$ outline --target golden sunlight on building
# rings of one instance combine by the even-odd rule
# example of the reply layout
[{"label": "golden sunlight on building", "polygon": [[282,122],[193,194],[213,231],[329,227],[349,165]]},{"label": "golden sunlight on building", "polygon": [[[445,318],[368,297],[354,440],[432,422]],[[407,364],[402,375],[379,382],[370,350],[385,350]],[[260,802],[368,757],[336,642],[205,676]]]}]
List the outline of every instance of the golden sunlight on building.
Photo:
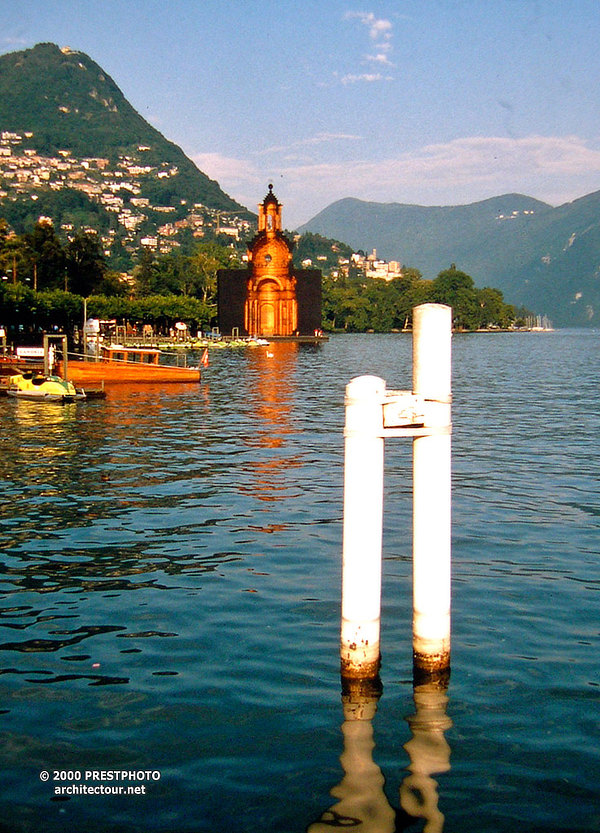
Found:
[{"label": "golden sunlight on building", "polygon": [[248,258],[252,268],[248,281],[245,308],[245,326],[247,331],[261,336],[289,336],[296,333],[298,316],[296,290],[296,278],[291,274],[292,244],[283,233],[281,225],[281,207],[269,184],[269,192],[259,207],[258,232],[249,249]]},{"label": "golden sunlight on building", "polygon": [[218,270],[218,312],[220,332],[227,335],[236,331],[243,335],[273,338],[320,338],[321,318],[321,272],[314,269],[294,269],[292,262],[293,241],[285,235],[282,229],[282,205],[274,194],[270,183],[268,193],[258,208],[258,232],[248,246],[248,267],[242,270]]}]

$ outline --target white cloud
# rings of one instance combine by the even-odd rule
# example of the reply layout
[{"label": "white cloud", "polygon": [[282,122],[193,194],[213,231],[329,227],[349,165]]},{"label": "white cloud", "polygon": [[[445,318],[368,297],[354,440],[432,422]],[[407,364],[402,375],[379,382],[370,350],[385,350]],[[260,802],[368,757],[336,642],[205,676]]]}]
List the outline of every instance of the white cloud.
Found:
[{"label": "white cloud", "polygon": [[349,141],[360,140],[364,137],[353,134],[337,133],[319,133],[314,136],[298,140],[287,145],[273,146],[260,151],[256,154],[260,156],[270,155],[276,153],[289,152],[296,149],[326,144],[338,141]]},{"label": "white cloud", "polygon": [[[574,135],[562,137],[545,137],[536,135],[517,139],[501,137],[471,137],[458,139],[446,144],[433,144],[425,147],[417,153],[409,155],[411,164],[422,173],[453,181],[516,175],[529,178],[533,175],[573,175],[600,170],[600,151],[589,147],[584,140]],[[396,162],[402,166],[406,158],[400,157]]]},{"label": "white cloud", "polygon": [[260,173],[250,161],[225,156],[217,153],[196,153],[191,158],[198,167],[211,178],[216,179],[221,184],[225,182],[232,183],[237,181],[247,183],[260,181]]},{"label": "white cloud", "polygon": [[197,154],[193,160],[226,191],[245,205],[253,206],[260,200],[269,181],[280,183],[274,188],[285,206],[285,223],[291,228],[305,222],[332,202],[345,197],[355,197],[368,201],[447,205],[465,203],[515,191],[557,204],[600,189],[600,152],[583,139],[574,135],[561,137],[534,136],[517,139],[498,137],[464,137],[445,143],[432,144],[382,160],[333,161],[316,163],[283,161],[275,170],[271,159],[263,166],[261,159],[253,162],[222,157],[217,154]]},{"label": "white cloud", "polygon": [[366,82],[370,83],[382,81],[390,81],[394,79],[392,77],[384,76],[380,73],[365,73],[361,74],[348,74],[342,77],[341,81],[344,85],[362,82]]},{"label": "white cloud", "polygon": [[335,200],[351,196],[368,201],[447,205],[467,203],[510,192],[521,192],[556,205],[600,189],[600,152],[578,136],[556,137],[531,136],[520,139],[497,137],[466,137],[443,144],[434,144],[384,160],[358,160],[351,162],[296,166],[282,169],[288,191],[298,194],[297,213],[291,204],[288,213],[300,215],[301,219],[294,218],[295,226],[304,222]]},{"label": "white cloud", "polygon": [[390,21],[382,18],[376,18],[373,13],[359,12],[349,12],[345,15],[345,19],[357,18],[360,22],[368,28],[370,38],[374,41],[379,41],[391,38],[391,34],[393,26]]},{"label": "white cloud", "polygon": [[[379,188],[383,182],[395,188],[424,184],[423,177],[427,177],[427,184],[442,186],[472,184],[488,181],[506,181],[512,176],[530,179],[534,175],[569,175],[600,172],[600,151],[589,147],[585,141],[576,136],[558,137],[531,136],[520,139],[497,137],[470,137],[458,139],[444,144],[431,144],[414,151],[380,161],[357,161],[353,163],[319,165],[313,166],[316,177],[336,180],[341,178],[346,184],[350,178],[358,184]],[[302,170],[302,176],[309,175],[311,168]]]},{"label": "white cloud", "polygon": [[[349,12],[345,14],[344,19],[349,20],[355,19],[368,29],[368,34],[374,49],[363,57],[366,62],[391,67],[395,66],[390,59],[392,48],[393,24],[385,18],[378,18],[371,12]],[[363,81],[369,82],[380,81],[388,81],[394,79],[377,74],[363,73],[365,74],[347,74],[343,76],[342,83],[355,83]]]},{"label": "white cloud", "polygon": [[378,53],[373,55],[365,55],[366,60],[375,63],[379,63],[383,65],[390,66],[394,66],[388,59],[387,55],[382,53]]},{"label": "white cloud", "polygon": [[218,153],[197,153],[190,156],[199,169],[212,179],[216,180],[224,191],[238,202],[254,211],[257,203],[266,187],[270,176],[258,168],[251,161],[222,155]]}]

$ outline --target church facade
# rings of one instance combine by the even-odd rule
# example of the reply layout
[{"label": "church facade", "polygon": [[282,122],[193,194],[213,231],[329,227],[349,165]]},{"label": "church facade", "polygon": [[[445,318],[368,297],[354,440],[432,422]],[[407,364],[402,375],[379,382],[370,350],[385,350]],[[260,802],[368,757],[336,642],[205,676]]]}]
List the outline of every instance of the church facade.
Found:
[{"label": "church facade", "polygon": [[273,193],[273,186],[269,184],[269,192],[259,206],[258,232],[248,247],[248,268],[235,270],[219,270],[217,277],[219,331],[225,336],[237,331],[240,335],[272,338],[290,338],[315,335],[321,329],[321,274],[319,270],[300,270],[292,267],[293,242],[282,232],[282,206]]}]

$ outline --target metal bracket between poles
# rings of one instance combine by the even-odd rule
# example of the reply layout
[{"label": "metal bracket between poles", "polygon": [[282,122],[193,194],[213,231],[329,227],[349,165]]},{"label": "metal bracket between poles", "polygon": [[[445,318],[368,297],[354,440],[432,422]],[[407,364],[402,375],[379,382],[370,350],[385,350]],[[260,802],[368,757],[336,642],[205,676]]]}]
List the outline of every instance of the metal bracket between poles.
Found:
[{"label": "metal bracket between poles", "polygon": [[[381,402],[382,410],[381,424],[372,436],[384,438],[401,437],[414,438],[438,435],[450,435],[452,431],[452,424],[448,420],[451,397],[443,400],[433,400],[409,391],[387,390]],[[351,437],[359,434],[364,435],[364,430],[345,429],[343,437]]]}]

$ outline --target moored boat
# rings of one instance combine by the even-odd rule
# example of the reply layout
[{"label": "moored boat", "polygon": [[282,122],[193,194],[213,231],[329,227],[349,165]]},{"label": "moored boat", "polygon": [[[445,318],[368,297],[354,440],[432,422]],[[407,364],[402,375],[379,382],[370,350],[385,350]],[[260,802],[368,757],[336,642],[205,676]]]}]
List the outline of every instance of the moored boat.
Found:
[{"label": "moored boat", "polygon": [[[200,369],[196,367],[182,367],[159,364],[160,350],[151,348],[133,348],[116,344],[101,347],[101,355],[97,357],[87,357],[80,360],[69,358],[66,376],[78,386],[140,382],[147,383],[200,382]],[[59,361],[59,368],[64,374],[64,363]]]},{"label": "moored boat", "polygon": [[25,372],[11,376],[6,391],[8,396],[19,399],[24,399],[41,402],[50,402],[65,403],[85,398],[85,392],[77,391],[73,383],[58,376],[31,372]]}]

